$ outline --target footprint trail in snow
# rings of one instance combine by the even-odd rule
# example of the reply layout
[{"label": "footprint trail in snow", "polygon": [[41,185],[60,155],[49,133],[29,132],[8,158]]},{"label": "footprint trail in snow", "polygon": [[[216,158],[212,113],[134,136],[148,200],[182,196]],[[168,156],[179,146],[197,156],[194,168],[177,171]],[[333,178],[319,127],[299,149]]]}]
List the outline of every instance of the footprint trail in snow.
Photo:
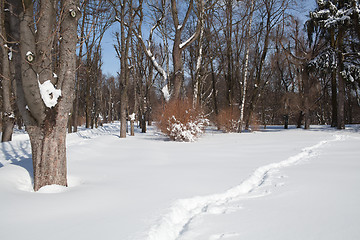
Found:
[{"label": "footprint trail in snow", "polygon": [[216,209],[224,209],[224,213],[226,210],[225,204],[237,201],[245,197],[250,197],[247,194],[262,186],[266,179],[272,171],[291,166],[299,162],[313,157],[319,154],[319,149],[328,143],[342,140],[346,136],[336,135],[334,139],[321,141],[313,146],[305,148],[299,153],[283,161],[262,166],[258,168],[245,180],[241,184],[221,193],[204,196],[200,196],[186,199],[180,199],[174,202],[167,213],[150,229],[147,235],[147,240],[175,240],[182,236],[186,231],[189,225],[194,218],[205,213],[217,213]]}]

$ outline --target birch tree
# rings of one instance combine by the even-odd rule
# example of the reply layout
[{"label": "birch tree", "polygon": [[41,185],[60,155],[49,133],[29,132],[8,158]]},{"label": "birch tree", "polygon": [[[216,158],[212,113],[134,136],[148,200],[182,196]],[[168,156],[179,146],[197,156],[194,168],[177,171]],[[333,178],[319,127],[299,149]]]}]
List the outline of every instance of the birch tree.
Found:
[{"label": "birch tree", "polygon": [[254,9],[254,0],[250,0],[249,15],[248,19],[249,17],[246,33],[245,52],[245,56],[243,73],[242,92],[242,96],[240,104],[240,114],[238,132],[241,132],[242,130],[244,118],[244,112],[246,96],[247,84],[248,72],[249,72],[248,68],[249,62],[250,42],[250,37],[252,26],[253,15]]}]

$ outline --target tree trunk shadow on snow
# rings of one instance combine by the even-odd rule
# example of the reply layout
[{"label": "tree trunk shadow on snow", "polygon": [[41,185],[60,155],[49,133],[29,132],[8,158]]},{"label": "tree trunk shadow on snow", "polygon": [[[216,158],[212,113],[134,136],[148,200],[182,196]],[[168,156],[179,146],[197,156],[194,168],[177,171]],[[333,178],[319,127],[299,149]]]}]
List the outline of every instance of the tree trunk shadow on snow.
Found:
[{"label": "tree trunk shadow on snow", "polygon": [[[20,143],[19,146],[14,147],[14,145],[9,143],[3,143],[3,145],[1,149],[2,152],[5,157],[5,163],[9,161],[9,164],[15,165],[23,168],[27,171],[28,171],[29,175],[31,178],[31,182],[33,182],[33,168],[31,150],[29,141],[25,141]],[[3,166],[5,165],[0,163],[0,168],[5,167]]]}]

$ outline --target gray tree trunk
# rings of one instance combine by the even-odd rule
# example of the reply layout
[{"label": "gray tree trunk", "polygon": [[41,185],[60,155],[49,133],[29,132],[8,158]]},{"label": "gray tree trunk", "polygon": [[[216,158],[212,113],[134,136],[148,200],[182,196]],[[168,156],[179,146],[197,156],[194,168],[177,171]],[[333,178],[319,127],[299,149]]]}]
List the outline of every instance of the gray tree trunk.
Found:
[{"label": "gray tree trunk", "polygon": [[2,71],[0,71],[1,75],[0,76],[2,80],[2,105],[3,109],[2,122],[2,137],[1,141],[4,142],[11,141],[12,139],[13,128],[15,120],[14,114],[11,103],[11,82],[10,61],[12,58],[12,48],[10,48],[7,41],[6,42],[7,37],[7,33],[5,27],[5,3],[3,0],[0,4],[0,33],[2,37],[0,37],[0,49],[2,52],[2,56],[1,63]]},{"label": "gray tree trunk", "polygon": [[[74,96],[76,61],[77,23],[80,13],[78,9],[79,4],[78,0],[61,0],[60,3],[55,0],[40,0],[39,12],[41,16],[35,24],[34,19],[33,1],[23,1],[24,5],[19,6],[21,10],[20,17],[20,35],[21,45],[20,49],[21,61],[22,81],[17,81],[17,94],[19,109],[22,116],[25,122],[26,128],[29,134],[32,152],[34,175],[34,191],[39,190],[42,186],[55,184],[67,186],[66,151],[66,127]],[[58,78],[53,78],[53,58],[52,49],[55,39],[58,32],[61,37],[60,41],[59,56],[59,64],[57,74]],[[61,96],[50,106],[46,99],[56,100],[54,93],[47,95],[40,92],[40,86],[46,82],[49,85],[48,79],[54,88],[61,91]],[[58,20],[54,17],[56,13],[56,6],[61,6],[61,18]],[[36,32],[34,27],[36,23]]]}]

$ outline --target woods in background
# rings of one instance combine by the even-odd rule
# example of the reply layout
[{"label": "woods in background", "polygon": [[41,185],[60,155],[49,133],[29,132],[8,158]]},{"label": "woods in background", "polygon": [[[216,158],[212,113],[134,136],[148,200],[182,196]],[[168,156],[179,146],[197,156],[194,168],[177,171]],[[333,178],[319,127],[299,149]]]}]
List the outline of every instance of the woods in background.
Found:
[{"label": "woods in background", "polygon": [[[309,129],[310,124],[328,124],[343,130],[346,123],[360,123],[359,94],[360,73],[359,68],[359,1],[353,0],[340,1],[332,0],[317,1],[317,7],[307,16],[300,16],[297,11],[304,2],[291,0],[192,0],[188,1],[178,0],[89,0],[80,2],[81,15],[77,26],[77,63],[74,90],[75,97],[67,126],[68,132],[76,132],[79,125],[91,128],[116,120],[121,120],[121,137],[126,137],[127,120],[133,112],[145,133],[147,124],[158,119],[167,101],[190,101],[193,108],[199,109],[223,130],[240,132],[245,129],[253,129],[258,125],[283,124],[286,129],[290,124]],[[21,128],[25,120],[16,101],[16,81],[22,77],[18,52],[23,43],[12,26],[20,14],[15,11],[13,1],[7,0],[1,2],[0,20],[1,114],[3,142],[11,140],[12,128],[15,123]],[[113,25],[117,25],[119,30],[114,36],[114,50],[119,60],[118,76],[104,75],[102,71],[102,50],[104,34]],[[60,65],[56,52],[60,51],[59,45],[53,43],[51,73],[57,73]],[[34,110],[29,102],[28,108]]]}]

